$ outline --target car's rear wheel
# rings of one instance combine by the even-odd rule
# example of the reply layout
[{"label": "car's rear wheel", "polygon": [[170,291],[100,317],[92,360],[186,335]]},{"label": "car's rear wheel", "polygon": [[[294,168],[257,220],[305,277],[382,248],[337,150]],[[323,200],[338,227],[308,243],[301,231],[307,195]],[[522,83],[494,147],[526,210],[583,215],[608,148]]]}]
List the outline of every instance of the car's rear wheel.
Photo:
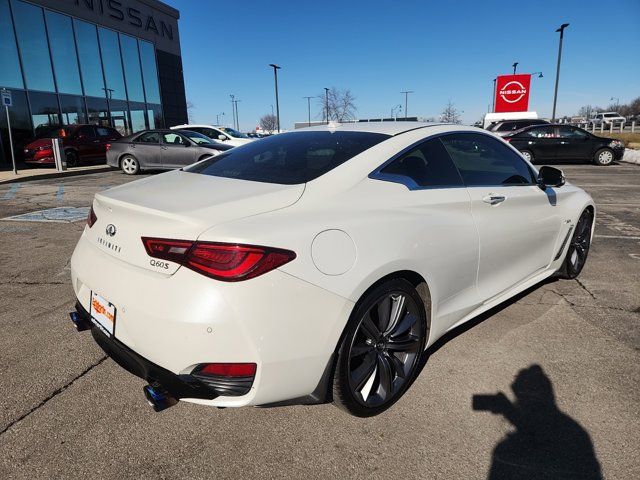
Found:
[{"label": "car's rear wheel", "polygon": [[591,234],[593,223],[593,213],[591,209],[586,209],[580,216],[568,248],[566,256],[561,268],[558,272],[558,277],[566,279],[574,279],[580,274],[586,262],[590,247]]},{"label": "car's rear wheel", "polygon": [[78,155],[75,151],[66,151],[65,154],[67,167],[73,167],[78,166],[79,162]]},{"label": "car's rear wheel", "polygon": [[595,153],[594,158],[594,162],[599,165],[603,166],[610,165],[614,159],[614,155],[613,151],[607,148],[602,148]]},{"label": "car's rear wheel", "polygon": [[521,153],[524,158],[530,163],[533,163],[534,161],[534,153],[529,150],[522,150]]},{"label": "car's rear wheel", "polygon": [[121,160],[120,164],[123,172],[128,175],[136,175],[140,170],[140,166],[138,160],[134,157],[130,155],[125,155]]},{"label": "car's rear wheel", "polygon": [[405,393],[415,376],[427,339],[427,322],[425,310],[420,297],[411,283],[402,279],[395,279],[386,282],[375,288],[364,297],[354,309],[339,349],[333,381],[333,399],[336,404],[353,415],[363,417],[377,415],[391,406]]}]

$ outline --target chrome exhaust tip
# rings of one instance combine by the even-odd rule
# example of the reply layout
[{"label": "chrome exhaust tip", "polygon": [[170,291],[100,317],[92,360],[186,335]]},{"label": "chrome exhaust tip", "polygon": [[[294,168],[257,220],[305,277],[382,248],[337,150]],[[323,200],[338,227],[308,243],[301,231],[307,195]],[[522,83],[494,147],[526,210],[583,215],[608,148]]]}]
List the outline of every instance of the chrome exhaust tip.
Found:
[{"label": "chrome exhaust tip", "polygon": [[73,311],[69,313],[70,318],[78,332],[85,331],[91,329],[92,325],[88,322],[76,311]]},{"label": "chrome exhaust tip", "polygon": [[142,388],[148,404],[153,408],[155,412],[159,412],[177,404],[178,400],[170,395],[167,391],[158,386],[148,385]]}]

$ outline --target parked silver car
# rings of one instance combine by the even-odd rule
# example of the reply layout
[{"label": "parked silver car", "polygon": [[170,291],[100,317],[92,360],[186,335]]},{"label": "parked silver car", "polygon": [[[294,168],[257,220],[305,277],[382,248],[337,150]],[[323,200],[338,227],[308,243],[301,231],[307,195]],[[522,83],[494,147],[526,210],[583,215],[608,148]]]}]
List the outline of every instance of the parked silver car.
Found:
[{"label": "parked silver car", "polygon": [[146,130],[124,138],[107,145],[107,164],[121,169],[125,174],[134,175],[145,169],[172,169],[184,167],[193,163],[216,155],[233,147],[214,140],[202,134],[186,130]]}]

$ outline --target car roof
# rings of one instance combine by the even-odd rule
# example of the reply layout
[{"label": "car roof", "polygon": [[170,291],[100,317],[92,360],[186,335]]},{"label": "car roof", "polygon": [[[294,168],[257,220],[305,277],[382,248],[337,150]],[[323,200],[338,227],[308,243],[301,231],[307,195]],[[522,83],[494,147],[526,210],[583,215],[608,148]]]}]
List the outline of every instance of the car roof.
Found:
[{"label": "car roof", "polygon": [[291,133],[299,132],[320,131],[334,131],[378,133],[394,136],[405,132],[422,128],[445,126],[453,126],[453,124],[437,123],[432,122],[394,121],[388,121],[386,122],[351,122],[347,123],[329,122],[329,124],[302,128],[291,131]]}]

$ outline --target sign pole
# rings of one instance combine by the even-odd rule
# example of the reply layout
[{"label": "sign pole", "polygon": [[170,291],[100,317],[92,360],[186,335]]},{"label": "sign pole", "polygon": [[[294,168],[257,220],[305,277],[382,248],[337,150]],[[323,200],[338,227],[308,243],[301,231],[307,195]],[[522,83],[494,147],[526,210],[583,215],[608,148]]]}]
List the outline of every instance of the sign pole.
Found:
[{"label": "sign pole", "polygon": [[10,148],[13,168],[13,172],[16,176],[17,174],[17,170],[16,166],[14,150],[12,138],[12,134],[10,120],[9,109],[8,105],[5,104],[6,115],[7,121]]}]

